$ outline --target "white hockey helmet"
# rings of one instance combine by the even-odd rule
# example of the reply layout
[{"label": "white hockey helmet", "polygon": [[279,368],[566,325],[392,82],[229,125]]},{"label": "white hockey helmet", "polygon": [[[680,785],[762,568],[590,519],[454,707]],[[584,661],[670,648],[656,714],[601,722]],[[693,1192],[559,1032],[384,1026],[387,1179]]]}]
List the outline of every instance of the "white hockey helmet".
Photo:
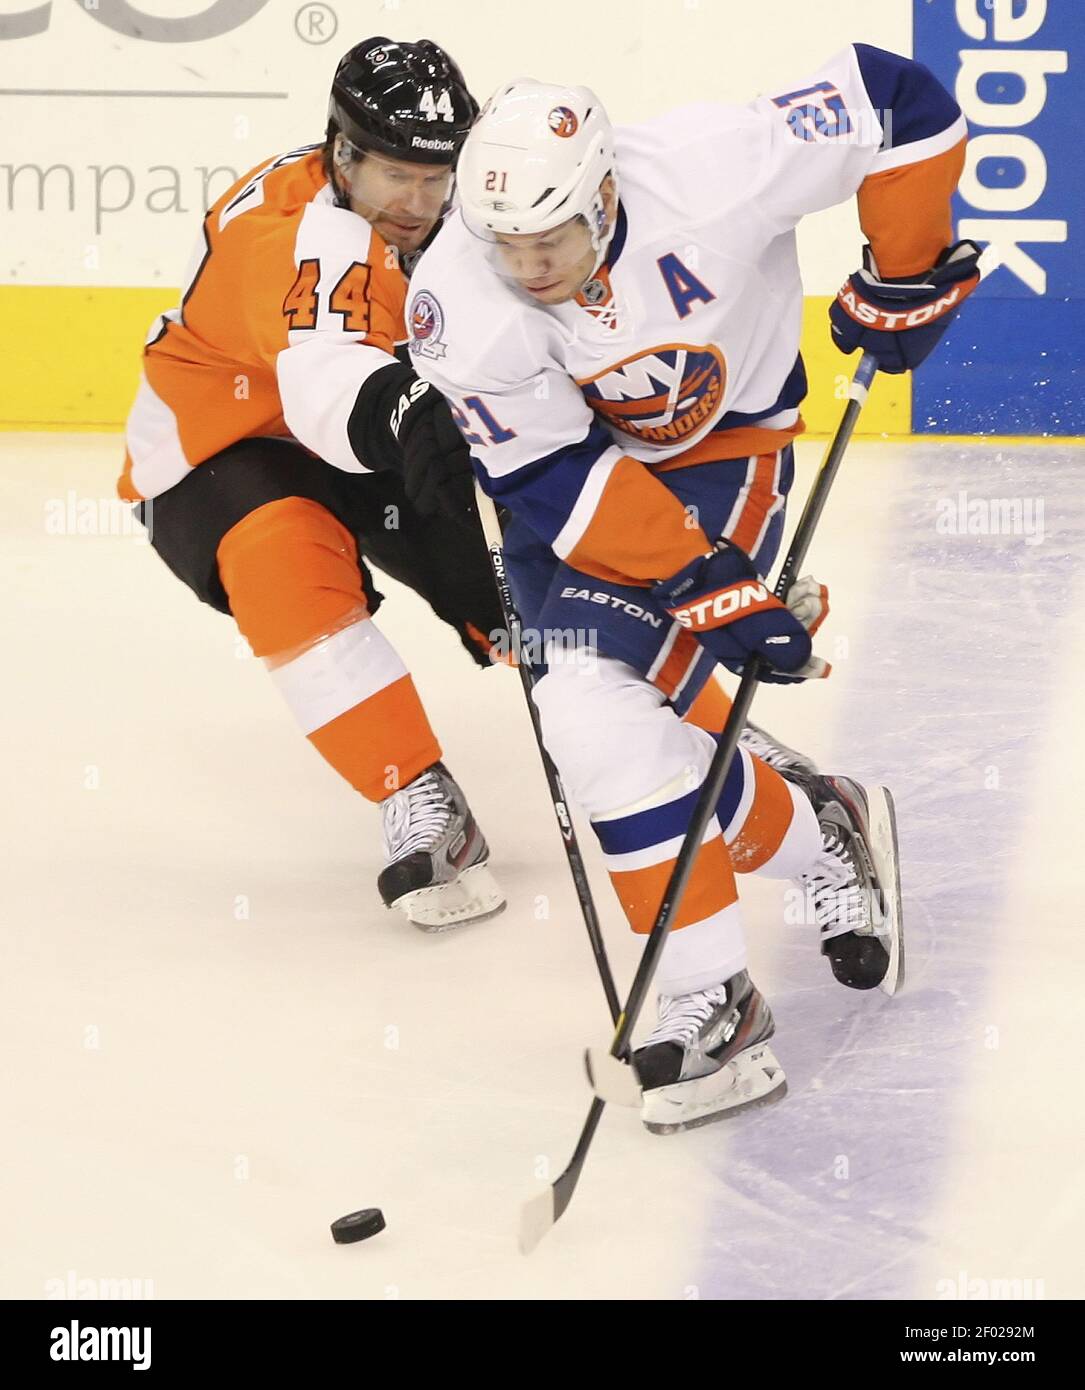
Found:
[{"label": "white hockey helmet", "polygon": [[584,218],[600,261],[609,240],[606,215],[598,188],[608,174],[616,174],[613,130],[603,105],[591,89],[520,79],[502,85],[487,102],[464,143],[457,166],[457,184],[465,222],[475,234],[491,241],[501,234],[529,235],[548,231],[579,215]]}]

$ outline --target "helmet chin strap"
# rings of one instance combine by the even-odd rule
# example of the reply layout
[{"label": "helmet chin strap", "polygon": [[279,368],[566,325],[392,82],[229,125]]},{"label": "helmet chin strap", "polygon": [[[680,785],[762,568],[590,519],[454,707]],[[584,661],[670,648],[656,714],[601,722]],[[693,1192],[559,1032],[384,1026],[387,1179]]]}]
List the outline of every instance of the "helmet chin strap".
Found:
[{"label": "helmet chin strap", "polygon": [[[617,225],[617,215],[608,221],[601,185],[584,215],[588,224],[591,245],[595,255],[595,261],[591,271],[584,281],[585,285],[596,276],[605,259]],[[617,175],[612,171],[610,176],[614,183],[615,201],[615,208],[617,208]]]},{"label": "helmet chin strap", "polygon": [[348,169],[357,157],[357,152],[346,136],[341,131],[336,134],[332,157],[333,166],[337,173],[345,182],[347,187],[340,183],[338,178],[333,180],[333,190],[335,203],[338,207],[348,210],[352,209]]}]

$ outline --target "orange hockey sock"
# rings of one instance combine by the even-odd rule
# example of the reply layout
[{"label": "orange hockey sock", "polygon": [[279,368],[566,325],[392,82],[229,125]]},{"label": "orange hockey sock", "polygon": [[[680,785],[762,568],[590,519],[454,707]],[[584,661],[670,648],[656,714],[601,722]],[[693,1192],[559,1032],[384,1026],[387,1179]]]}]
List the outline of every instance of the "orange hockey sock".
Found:
[{"label": "orange hockey sock", "polygon": [[381,801],[440,758],[441,751],[410,676],[398,654],[368,616],[354,537],[326,508],[308,498],[286,498],[255,509],[226,533],[218,549],[219,572],[238,626],[257,656],[264,658],[297,721],[319,752],[353,787],[372,801]]}]

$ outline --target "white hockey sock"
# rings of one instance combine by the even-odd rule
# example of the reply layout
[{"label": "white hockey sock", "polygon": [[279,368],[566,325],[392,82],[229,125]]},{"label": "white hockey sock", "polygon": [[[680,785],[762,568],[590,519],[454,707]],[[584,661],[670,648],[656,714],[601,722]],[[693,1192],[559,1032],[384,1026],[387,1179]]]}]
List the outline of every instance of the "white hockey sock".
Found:
[{"label": "white hockey sock", "polygon": [[721,983],[747,967],[747,955],[739,905],[737,901],[709,918],[671,932],[667,936],[655,982],[661,992],[671,996],[705,989]]},{"label": "white hockey sock", "polygon": [[779,880],[793,880],[810,867],[822,850],[822,836],[817,816],[808,797],[795,784],[787,783],[794,807],[794,813],[780,846],[768,860],[753,872],[759,876]]}]

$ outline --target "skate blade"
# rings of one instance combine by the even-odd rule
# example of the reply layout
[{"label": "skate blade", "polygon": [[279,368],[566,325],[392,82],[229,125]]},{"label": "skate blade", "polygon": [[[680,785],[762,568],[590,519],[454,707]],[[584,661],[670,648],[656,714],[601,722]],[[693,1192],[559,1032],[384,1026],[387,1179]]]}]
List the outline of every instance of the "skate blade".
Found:
[{"label": "skate blade", "polygon": [[638,1108],[642,1105],[643,1094],[632,1065],[613,1056],[604,1048],[592,1047],[585,1050],[584,1060],[589,1082],[596,1097],[610,1104]]},{"label": "skate blade", "polygon": [[402,911],[413,925],[428,933],[439,933],[469,922],[479,922],[498,915],[506,907],[506,900],[487,864],[483,863],[466,868],[451,882],[411,891],[390,905]]},{"label": "skate blade", "polygon": [[889,955],[888,968],[877,988],[892,997],[904,984],[905,966],[898,843],[894,802],[888,788],[876,786],[867,790],[870,843],[876,876],[880,887],[879,901],[874,906],[880,917],[875,928]]},{"label": "skate blade", "polygon": [[642,1117],[647,1130],[657,1134],[669,1134],[715,1122],[753,1108],[774,1104],[787,1094],[786,1076],[768,1044],[761,1044],[731,1061],[719,1071],[707,1076],[644,1092]]}]

